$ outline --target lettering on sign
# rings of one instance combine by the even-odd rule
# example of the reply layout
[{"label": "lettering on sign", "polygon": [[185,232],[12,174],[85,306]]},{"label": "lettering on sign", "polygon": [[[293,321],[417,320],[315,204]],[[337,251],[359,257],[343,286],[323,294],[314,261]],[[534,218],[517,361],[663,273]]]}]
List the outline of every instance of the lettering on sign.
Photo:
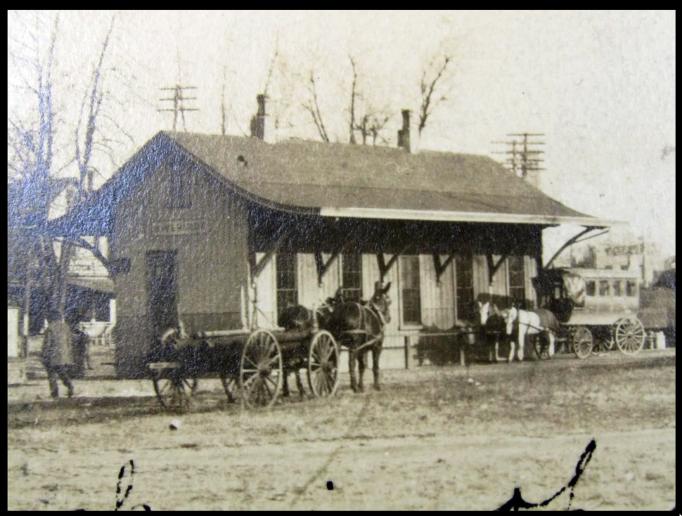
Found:
[{"label": "lettering on sign", "polygon": [[200,233],[205,231],[205,227],[203,225],[203,221],[199,220],[169,220],[167,221],[153,222],[151,229],[153,235],[183,235]]},{"label": "lettering on sign", "polygon": [[644,248],[643,244],[627,245],[620,246],[616,246],[606,247],[605,251],[607,255],[613,256],[624,255],[642,254],[644,252]]}]

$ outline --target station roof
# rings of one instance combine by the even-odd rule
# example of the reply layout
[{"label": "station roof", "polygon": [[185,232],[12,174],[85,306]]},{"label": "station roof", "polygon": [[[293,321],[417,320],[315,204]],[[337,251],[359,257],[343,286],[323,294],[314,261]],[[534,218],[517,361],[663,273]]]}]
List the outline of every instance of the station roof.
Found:
[{"label": "station roof", "polygon": [[185,153],[235,190],[255,202],[277,209],[335,217],[548,225],[575,224],[598,228],[609,227],[616,222],[592,217],[567,207],[511,173],[494,160],[486,156],[427,151],[412,154],[398,148],[316,142],[292,139],[271,144],[256,138],[192,133],[159,132],[90,198],[89,204],[114,201],[119,195],[110,195],[118,187],[131,183],[129,176],[150,168],[175,150]]}]

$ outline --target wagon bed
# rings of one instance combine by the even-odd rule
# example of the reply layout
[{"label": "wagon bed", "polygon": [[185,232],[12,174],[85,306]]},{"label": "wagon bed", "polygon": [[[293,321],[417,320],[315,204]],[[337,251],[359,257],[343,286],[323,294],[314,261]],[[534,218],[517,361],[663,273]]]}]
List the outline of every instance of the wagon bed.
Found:
[{"label": "wagon bed", "polygon": [[161,347],[147,363],[147,368],[150,374],[159,403],[167,410],[188,410],[192,396],[196,391],[199,377],[219,376],[229,402],[235,402],[239,398],[246,407],[268,407],[274,404],[279,396],[285,374],[302,367],[306,368],[309,386],[316,397],[328,397],[335,393],[339,383],[338,364],[340,352],[337,342],[331,334],[324,330],[293,330],[240,329],[200,332],[184,338],[178,336],[178,332],[165,332]]}]

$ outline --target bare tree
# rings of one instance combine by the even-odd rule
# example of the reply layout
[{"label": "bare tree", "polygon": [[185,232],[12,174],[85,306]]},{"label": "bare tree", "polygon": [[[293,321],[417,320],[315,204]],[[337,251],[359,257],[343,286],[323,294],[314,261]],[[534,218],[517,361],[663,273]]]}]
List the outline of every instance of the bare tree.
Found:
[{"label": "bare tree", "polygon": [[273,52],[268,69],[264,86],[262,89],[262,93],[267,96],[270,85],[273,77],[273,73],[275,69],[279,56],[279,45],[278,38],[276,38]]},{"label": "bare tree", "polygon": [[308,81],[308,97],[303,104],[303,108],[310,114],[317,129],[319,135],[324,142],[329,143],[330,139],[326,129],[321,111],[319,105],[316,80],[314,70],[311,70]]},{"label": "bare tree", "polygon": [[226,134],[226,110],[225,99],[226,77],[226,67],[223,67],[222,81],[221,96],[221,134],[224,135]]},{"label": "bare tree", "polygon": [[[101,134],[99,124],[104,93],[102,86],[104,70],[103,65],[113,27],[113,19],[108,29],[93,69],[89,83],[81,104],[78,123],[74,132],[75,144],[75,156],[68,160],[67,165],[75,162],[78,170],[78,178],[59,178],[55,175],[63,168],[57,169],[54,164],[55,154],[55,140],[58,134],[64,134],[62,122],[55,110],[53,94],[55,87],[53,75],[55,64],[55,50],[59,28],[59,18],[55,17],[46,53],[42,57],[38,44],[35,45],[35,56],[30,59],[35,72],[35,80],[27,86],[36,103],[35,118],[29,117],[22,120],[8,120],[12,129],[10,147],[13,151],[8,160],[19,173],[13,179],[14,190],[19,195],[7,201],[11,204],[16,203],[14,222],[25,230],[27,253],[37,264],[34,278],[41,286],[46,295],[44,310],[49,322],[64,318],[67,283],[66,279],[73,243],[92,250],[99,258],[104,259],[96,248],[77,235],[67,238],[57,239],[49,232],[47,223],[50,209],[58,193],[68,190],[67,207],[84,199],[91,188],[93,171],[91,161],[97,149],[109,147],[110,141]],[[55,241],[61,243],[58,256],[54,245]]]},{"label": "bare tree", "polygon": [[452,56],[447,54],[432,58],[423,70],[420,82],[420,101],[418,131],[421,134],[426,125],[428,120],[434,109],[438,104],[446,100],[446,92],[440,91],[447,88],[443,87],[449,77],[449,68],[452,62]]},{"label": "bare tree", "polygon": [[350,115],[349,126],[349,143],[356,144],[355,133],[357,126],[355,119],[355,107],[357,92],[357,85],[358,75],[355,60],[352,55],[349,56],[352,72],[352,76],[350,100],[349,115]]},{"label": "bare tree", "polygon": [[[382,131],[391,117],[387,109],[376,108],[362,93],[360,89],[361,80],[357,64],[357,60],[351,55],[348,56],[351,64],[351,80],[349,114],[349,143],[356,144],[356,132],[360,133],[363,145],[367,145],[370,137],[373,145],[376,145]],[[387,141],[382,138],[383,142]]]}]

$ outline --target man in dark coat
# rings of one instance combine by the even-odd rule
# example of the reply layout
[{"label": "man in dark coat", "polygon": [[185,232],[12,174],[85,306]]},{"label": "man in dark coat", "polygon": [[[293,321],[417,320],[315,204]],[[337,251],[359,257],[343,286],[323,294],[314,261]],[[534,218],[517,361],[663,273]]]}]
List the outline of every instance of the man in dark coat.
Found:
[{"label": "man in dark coat", "polygon": [[72,345],[72,333],[69,324],[63,320],[57,320],[48,323],[48,327],[45,333],[42,355],[42,360],[47,372],[51,396],[56,399],[59,395],[58,378],[60,378],[68,390],[68,396],[72,397],[74,393],[74,388],[71,379],[71,369],[74,363]]}]

